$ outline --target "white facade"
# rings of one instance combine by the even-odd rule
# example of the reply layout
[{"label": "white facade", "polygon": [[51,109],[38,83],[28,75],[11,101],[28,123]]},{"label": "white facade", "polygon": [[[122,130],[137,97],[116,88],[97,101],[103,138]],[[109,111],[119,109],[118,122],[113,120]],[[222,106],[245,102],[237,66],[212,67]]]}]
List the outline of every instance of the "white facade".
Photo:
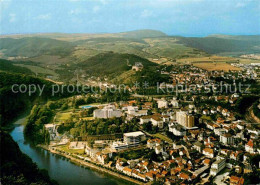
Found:
[{"label": "white facade", "polygon": [[158,108],[168,108],[168,102],[166,100],[162,99],[163,100],[159,100],[157,101],[158,105]]},{"label": "white facade", "polygon": [[221,170],[225,168],[226,164],[225,159],[222,159],[215,161],[211,166],[210,174],[214,176],[216,176]]},{"label": "white facade", "polygon": [[117,117],[121,117],[122,113],[121,110],[116,110],[114,106],[106,106],[108,107],[104,107],[103,109],[98,109],[94,110],[94,112],[93,113],[95,118],[106,118],[104,119],[108,118]]}]

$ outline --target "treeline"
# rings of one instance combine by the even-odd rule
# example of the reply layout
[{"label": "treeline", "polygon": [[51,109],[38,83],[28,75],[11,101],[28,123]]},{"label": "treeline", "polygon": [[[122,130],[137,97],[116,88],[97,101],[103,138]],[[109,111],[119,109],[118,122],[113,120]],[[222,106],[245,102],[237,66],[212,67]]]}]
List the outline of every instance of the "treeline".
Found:
[{"label": "treeline", "polygon": [[13,62],[8,60],[0,59],[0,69],[1,71],[10,72],[16,73],[27,74],[31,75],[34,74],[30,69],[23,67],[13,65]]},{"label": "treeline", "polygon": [[1,184],[11,185],[12,184],[27,185],[31,184],[40,185],[51,185],[58,184],[58,183],[50,179],[50,178],[47,171],[39,169],[35,163],[26,155],[21,152],[18,145],[17,144],[12,138],[9,134],[1,130],[0,131],[0,137],[1,147],[5,151],[1,150],[0,171],[0,180]]},{"label": "treeline", "polygon": [[[67,86],[64,86],[63,90],[53,94],[53,85],[58,86],[50,81],[48,81],[38,78],[32,76],[19,74],[0,72],[0,117],[0,126],[5,126],[9,123],[15,118],[33,105],[37,103],[44,103],[48,100],[54,100],[79,94],[82,91],[79,87],[79,91],[69,92]],[[19,92],[15,93],[12,90],[12,86],[15,84],[19,85],[23,84],[27,87],[32,84],[42,88],[44,85],[44,89],[41,95],[39,88],[36,88],[36,92],[29,95],[28,91],[27,93],[23,93]],[[62,89],[61,85],[59,85],[59,88]]]},{"label": "treeline", "polygon": [[76,121],[72,119],[67,120],[62,124],[58,127],[58,131],[61,135],[65,132],[69,132],[74,138],[82,137],[80,138],[86,138],[89,136],[103,135],[103,134],[107,135],[112,134],[116,134],[129,132],[138,131],[138,127],[137,120],[133,120],[129,123],[125,123],[124,118],[112,118],[110,119],[99,119],[84,121],[86,120],[80,120]]},{"label": "treeline", "polygon": [[[0,113],[1,120],[0,121],[0,126],[5,126],[9,123],[20,114],[22,113],[33,104],[35,100],[41,101],[47,99],[48,95],[51,95],[51,87],[52,83],[47,81],[42,80],[31,76],[18,74],[8,73],[1,72],[0,75]],[[38,91],[30,96],[26,93],[16,93],[12,92],[12,87],[13,83],[18,85],[23,84],[27,85],[32,84],[36,84],[41,86],[44,85],[46,86],[44,92],[43,96],[39,96],[39,91]]]}]

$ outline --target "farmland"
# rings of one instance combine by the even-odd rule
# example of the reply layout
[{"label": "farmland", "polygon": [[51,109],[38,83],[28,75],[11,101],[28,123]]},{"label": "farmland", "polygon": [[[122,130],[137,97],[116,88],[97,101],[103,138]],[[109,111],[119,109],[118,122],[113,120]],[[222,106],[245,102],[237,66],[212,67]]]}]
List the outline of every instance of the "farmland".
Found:
[{"label": "farmland", "polygon": [[203,62],[199,63],[194,63],[193,65],[200,68],[204,69],[208,71],[222,71],[220,70],[226,71],[230,71],[228,70],[235,71],[240,71],[241,69],[239,68],[226,63],[212,63],[206,62]]}]

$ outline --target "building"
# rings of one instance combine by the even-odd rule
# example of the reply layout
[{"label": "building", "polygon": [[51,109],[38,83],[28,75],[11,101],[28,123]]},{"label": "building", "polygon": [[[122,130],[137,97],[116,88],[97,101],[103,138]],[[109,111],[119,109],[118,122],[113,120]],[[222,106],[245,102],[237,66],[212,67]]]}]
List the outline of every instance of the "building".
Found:
[{"label": "building", "polygon": [[132,70],[139,71],[141,71],[143,68],[143,64],[140,62],[136,62],[135,65],[132,66]]},{"label": "building", "polygon": [[168,108],[168,102],[164,99],[159,100],[157,102],[158,104],[158,108]]},{"label": "building", "polygon": [[210,173],[211,175],[216,176],[221,170],[225,168],[226,164],[226,163],[225,159],[222,159],[218,160],[213,163],[212,162]]},{"label": "building", "polygon": [[144,133],[140,131],[138,131],[136,132],[124,133],[124,142],[128,144],[133,144],[140,143],[142,141],[146,140],[146,137]]},{"label": "building", "polygon": [[225,134],[220,135],[220,142],[221,142],[226,145],[233,145],[234,143],[234,139],[231,134],[227,133]]},{"label": "building", "polygon": [[197,141],[193,144],[195,145],[193,146],[195,150],[199,151],[201,154],[203,145],[201,142]]},{"label": "building", "polygon": [[151,122],[153,126],[158,126],[159,128],[163,128],[164,119],[165,121],[166,119],[161,115],[148,115],[146,116],[142,116],[140,119],[140,124],[148,123],[149,121]]},{"label": "building", "polygon": [[213,158],[214,157],[214,153],[213,149],[209,148],[204,148],[202,152],[203,154],[210,158]]},{"label": "building", "polygon": [[122,113],[121,110],[119,110],[115,109],[115,107],[110,105],[108,106],[107,106],[102,109],[98,109],[94,110],[94,112],[93,113],[95,118],[108,118],[117,117],[121,117]]},{"label": "building", "polygon": [[57,129],[57,128],[56,124],[45,124],[44,126],[45,130],[49,132],[50,137],[50,141],[51,141],[55,140],[57,133],[56,135],[57,131],[56,133]]},{"label": "building", "polygon": [[171,132],[176,136],[185,136],[186,134],[186,130],[180,125],[170,124],[169,127],[169,132]]},{"label": "building", "polygon": [[172,106],[172,107],[177,108],[179,107],[179,103],[177,99],[176,98],[175,96],[171,102]]},{"label": "building", "polygon": [[242,177],[232,176],[230,178],[230,185],[243,185],[244,183],[244,179]]},{"label": "building", "polygon": [[248,152],[254,154],[255,152],[254,148],[254,144],[253,140],[249,140],[247,144],[246,143],[245,148],[246,152]]},{"label": "building", "polygon": [[194,116],[190,115],[187,111],[179,111],[176,113],[176,117],[177,123],[185,127],[189,128],[194,127]]}]

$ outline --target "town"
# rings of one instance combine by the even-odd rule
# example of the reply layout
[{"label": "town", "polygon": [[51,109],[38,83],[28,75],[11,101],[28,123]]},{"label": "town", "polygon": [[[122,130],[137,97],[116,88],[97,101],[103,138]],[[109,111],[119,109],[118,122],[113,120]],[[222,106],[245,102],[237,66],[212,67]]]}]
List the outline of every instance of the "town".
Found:
[{"label": "town", "polygon": [[[191,86],[194,88],[170,91],[172,94],[154,96],[144,95],[137,96],[135,92],[139,88],[133,86],[131,90],[133,94],[128,100],[103,103],[98,103],[99,96],[95,95],[80,95],[63,100],[60,108],[56,108],[56,113],[52,123],[44,124],[44,130],[49,138],[47,140],[49,150],[74,157],[81,160],[90,162],[117,173],[137,180],[141,183],[184,184],[203,184],[207,183],[239,185],[254,178],[254,173],[258,171],[260,167],[259,159],[260,153],[259,138],[260,130],[259,119],[260,105],[258,97],[254,92],[246,92],[247,89],[218,91],[221,83],[233,86],[239,82],[252,85],[254,81],[258,80],[259,69],[257,65],[234,65],[244,70],[238,71],[207,71],[191,65],[177,65],[169,71],[166,67],[161,69],[161,73],[168,75],[172,78],[172,82],[160,83],[162,91],[177,85]],[[132,70],[143,70],[143,66],[138,62]],[[211,85],[213,91],[206,92],[205,85]],[[247,114],[243,108],[249,106]]]}]

